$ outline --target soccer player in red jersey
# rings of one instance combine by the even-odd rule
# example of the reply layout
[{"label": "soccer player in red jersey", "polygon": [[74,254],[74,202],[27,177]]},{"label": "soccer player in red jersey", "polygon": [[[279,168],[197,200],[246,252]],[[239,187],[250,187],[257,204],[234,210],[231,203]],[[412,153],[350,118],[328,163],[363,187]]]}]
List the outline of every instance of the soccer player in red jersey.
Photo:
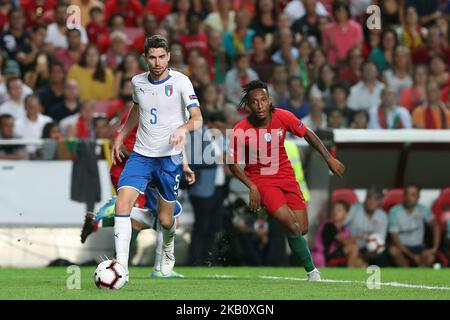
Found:
[{"label": "soccer player in red jersey", "polygon": [[[232,173],[250,189],[249,206],[252,211],[258,212],[262,205],[270,215],[279,221],[286,229],[290,248],[304,266],[309,281],[320,281],[320,273],[315,267],[306,241],[303,236],[308,232],[307,206],[284,148],[284,141],[287,131],[304,139],[321,154],[331,170],[335,175],[342,176],[345,169],[343,165],[331,155],[316,134],[291,113],[282,109],[274,108],[265,83],[255,79],[244,87],[244,95],[239,107],[246,106],[250,113],[248,117],[243,119],[235,125],[231,139],[228,160],[228,165]],[[245,169],[241,168],[238,163],[243,157],[245,161]]]}]

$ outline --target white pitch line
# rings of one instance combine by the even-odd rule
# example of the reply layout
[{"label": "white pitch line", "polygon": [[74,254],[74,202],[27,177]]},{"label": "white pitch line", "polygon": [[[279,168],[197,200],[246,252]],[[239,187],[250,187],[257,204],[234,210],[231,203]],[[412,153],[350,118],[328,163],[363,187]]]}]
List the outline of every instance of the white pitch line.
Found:
[{"label": "white pitch line", "polygon": [[[437,290],[450,291],[450,287],[440,286],[417,285],[394,282],[384,282],[386,283],[380,282],[382,283],[372,283],[373,285],[377,285],[394,287],[409,288],[416,289],[433,290]],[[306,281],[306,278],[287,277],[267,276],[259,276],[257,277],[262,279],[277,280],[285,280],[302,281]],[[332,283],[349,283],[362,284],[366,284],[366,281],[346,280],[323,279],[319,282]],[[244,278],[239,276],[223,275],[209,275],[206,277],[217,278]]]}]

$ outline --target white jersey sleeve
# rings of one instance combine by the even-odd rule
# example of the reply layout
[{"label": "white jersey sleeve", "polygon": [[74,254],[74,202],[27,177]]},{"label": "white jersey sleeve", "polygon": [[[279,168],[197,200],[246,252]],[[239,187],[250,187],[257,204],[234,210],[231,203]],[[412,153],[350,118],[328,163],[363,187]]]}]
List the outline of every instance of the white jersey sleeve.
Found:
[{"label": "white jersey sleeve", "polygon": [[188,110],[193,107],[199,107],[200,105],[192,84],[189,78],[187,77],[183,77],[183,82],[184,82],[181,89],[182,91],[181,96],[182,94],[182,99],[185,106]]}]

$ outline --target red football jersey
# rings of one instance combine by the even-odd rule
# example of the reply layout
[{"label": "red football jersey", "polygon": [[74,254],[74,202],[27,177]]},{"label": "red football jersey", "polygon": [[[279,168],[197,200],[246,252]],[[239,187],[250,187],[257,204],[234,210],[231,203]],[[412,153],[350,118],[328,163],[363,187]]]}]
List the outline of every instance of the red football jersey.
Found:
[{"label": "red football jersey", "polygon": [[295,178],[295,174],[286,152],[284,145],[286,133],[288,131],[297,136],[302,137],[306,134],[307,128],[297,117],[290,112],[282,109],[275,108],[272,114],[272,119],[266,128],[257,128],[248,122],[247,118],[243,119],[236,124],[233,130],[233,135],[231,140],[230,151],[228,160],[238,164],[241,159],[245,158],[245,172],[247,176],[253,180],[278,181],[278,179],[274,180],[274,176],[278,178],[286,178],[290,177]]}]

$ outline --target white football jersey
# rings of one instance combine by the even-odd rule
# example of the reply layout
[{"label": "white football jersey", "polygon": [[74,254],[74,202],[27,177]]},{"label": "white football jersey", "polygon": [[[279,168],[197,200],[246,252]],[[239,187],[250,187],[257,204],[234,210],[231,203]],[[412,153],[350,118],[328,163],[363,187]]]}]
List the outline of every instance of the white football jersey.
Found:
[{"label": "white football jersey", "polygon": [[176,129],[187,121],[187,110],[193,107],[199,107],[199,103],[191,82],[188,77],[181,73],[170,69],[168,77],[160,81],[153,82],[149,76],[149,72],[142,73],[137,75],[132,78],[133,95],[133,101],[139,105],[139,126],[137,131],[136,140],[134,151],[144,156],[151,157],[159,157],[176,155],[182,152],[175,149],[169,142],[170,136]]}]

